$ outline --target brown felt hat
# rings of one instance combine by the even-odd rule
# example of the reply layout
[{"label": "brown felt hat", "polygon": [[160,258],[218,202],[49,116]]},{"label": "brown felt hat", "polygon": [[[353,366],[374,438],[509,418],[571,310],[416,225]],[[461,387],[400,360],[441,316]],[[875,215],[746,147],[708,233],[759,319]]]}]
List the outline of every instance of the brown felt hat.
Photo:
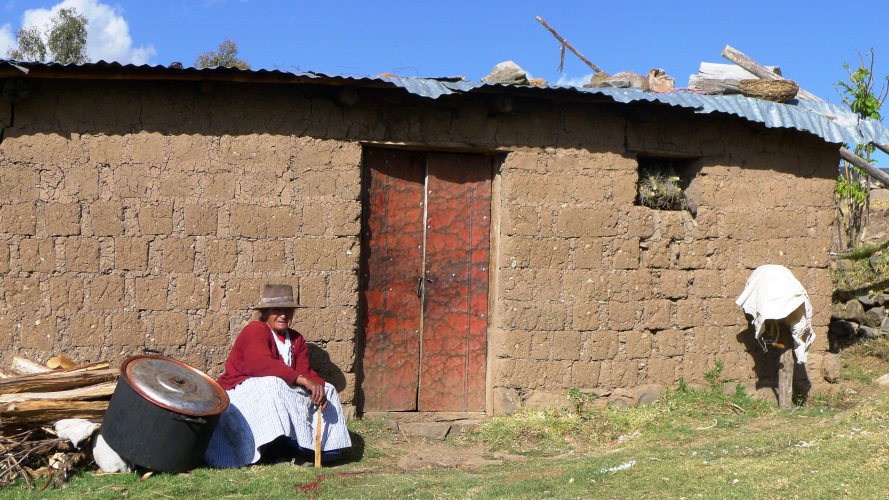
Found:
[{"label": "brown felt hat", "polygon": [[296,308],[301,307],[294,301],[293,289],[291,285],[283,284],[265,284],[262,290],[259,304],[253,307],[253,309],[286,308]]}]

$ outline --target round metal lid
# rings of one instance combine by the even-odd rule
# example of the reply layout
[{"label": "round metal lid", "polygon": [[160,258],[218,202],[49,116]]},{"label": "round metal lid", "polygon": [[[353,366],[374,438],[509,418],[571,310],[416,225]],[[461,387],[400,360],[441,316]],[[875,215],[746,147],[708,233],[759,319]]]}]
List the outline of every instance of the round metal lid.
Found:
[{"label": "round metal lid", "polygon": [[191,416],[210,416],[222,413],[229,404],[228,396],[224,389],[208,376],[202,372],[181,362],[160,356],[146,356],[130,357],[123,362],[120,372],[123,378],[134,390],[154,404],[174,412]]}]

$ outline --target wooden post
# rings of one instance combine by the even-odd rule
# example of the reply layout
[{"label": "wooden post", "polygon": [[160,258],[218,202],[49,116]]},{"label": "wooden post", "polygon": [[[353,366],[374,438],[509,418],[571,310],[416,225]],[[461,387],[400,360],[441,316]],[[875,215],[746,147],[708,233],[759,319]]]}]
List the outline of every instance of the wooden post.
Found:
[{"label": "wooden post", "polygon": [[842,159],[863,170],[869,175],[886,186],[889,186],[889,176],[881,170],[844,147],[840,147],[840,155]]},{"label": "wooden post", "polygon": [[322,451],[321,447],[322,433],[322,427],[323,423],[321,406],[319,405],[317,409],[316,424],[315,449],[315,459],[314,466],[317,468],[321,468],[321,461]]},{"label": "wooden post", "polygon": [[[727,45],[726,45],[721,55],[725,58],[741,67],[762,79],[771,80],[781,80],[786,79],[777,75],[739,51]],[[818,97],[800,88],[797,93],[797,97],[804,99],[816,101],[822,101]]]},{"label": "wooden post", "polygon": [[[536,20],[540,22],[556,39],[562,43],[562,51],[563,55],[562,59],[564,59],[564,48],[566,47],[570,50],[585,63],[593,69],[597,73],[602,72],[602,69],[587,59],[581,54],[570,44],[563,38],[549,25],[539,16],[536,16]],[[560,71],[562,66],[560,63]]]},{"label": "wooden post", "polygon": [[778,374],[778,405],[780,410],[791,410],[793,405],[792,398],[793,396],[792,391],[794,368],[794,362],[793,349],[794,341],[783,322],[780,326],[781,336],[783,340],[783,349],[779,357]]}]

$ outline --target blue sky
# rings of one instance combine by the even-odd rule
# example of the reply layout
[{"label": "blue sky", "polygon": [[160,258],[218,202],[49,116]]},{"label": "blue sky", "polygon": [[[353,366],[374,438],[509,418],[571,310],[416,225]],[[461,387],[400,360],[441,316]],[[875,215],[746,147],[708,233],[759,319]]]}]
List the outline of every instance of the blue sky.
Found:
[{"label": "blue sky", "polygon": [[138,1],[66,0],[62,2],[31,0],[5,0],[0,6],[0,57],[4,57],[22,23],[42,25],[59,6],[73,6],[90,19],[90,57],[127,63],[167,65],[175,60],[191,66],[198,54],[215,49],[226,36],[237,42],[240,56],[256,68],[364,75],[392,73],[404,76],[462,76],[478,82],[499,62],[512,60],[535,77],[562,84],[586,83],[593,71],[568,51],[563,72],[559,72],[559,42],[534,19],[539,15],[580,51],[606,72],[634,71],[643,75],[653,68],[662,68],[676,80],[676,87],[684,87],[701,62],[727,63],[720,55],[724,46],[729,44],[762,64],[780,66],[785,76],[826,101],[840,102],[833,84],[848,77],[842,63],[859,64],[858,51],[876,50],[875,73],[881,78],[889,74],[889,0],[861,0],[851,9],[840,9],[837,3],[822,0],[722,2],[688,0],[680,2],[561,1],[380,1],[170,0]]}]

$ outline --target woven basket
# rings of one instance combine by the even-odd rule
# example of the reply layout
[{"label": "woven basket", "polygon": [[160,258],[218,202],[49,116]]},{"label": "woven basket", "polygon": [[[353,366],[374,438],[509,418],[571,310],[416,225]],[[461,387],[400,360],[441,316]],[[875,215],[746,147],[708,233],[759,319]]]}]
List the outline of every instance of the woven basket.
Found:
[{"label": "woven basket", "polygon": [[794,98],[799,90],[799,85],[790,80],[776,80],[748,79],[739,81],[739,90],[745,96],[750,97],[778,102],[785,102]]}]

